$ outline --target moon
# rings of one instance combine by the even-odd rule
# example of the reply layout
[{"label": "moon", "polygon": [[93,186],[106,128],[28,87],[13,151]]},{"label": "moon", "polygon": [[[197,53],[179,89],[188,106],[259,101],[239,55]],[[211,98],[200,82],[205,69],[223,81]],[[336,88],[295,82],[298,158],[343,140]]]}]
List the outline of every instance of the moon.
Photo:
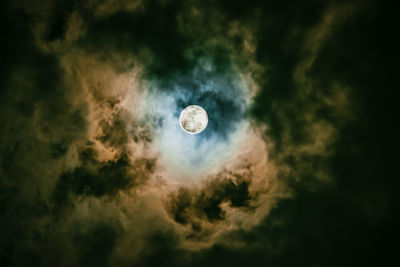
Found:
[{"label": "moon", "polygon": [[181,111],[179,119],[179,122],[181,126],[184,131],[190,134],[197,134],[202,132],[207,127],[208,121],[208,117],[207,113],[201,106],[195,105],[189,105]]}]

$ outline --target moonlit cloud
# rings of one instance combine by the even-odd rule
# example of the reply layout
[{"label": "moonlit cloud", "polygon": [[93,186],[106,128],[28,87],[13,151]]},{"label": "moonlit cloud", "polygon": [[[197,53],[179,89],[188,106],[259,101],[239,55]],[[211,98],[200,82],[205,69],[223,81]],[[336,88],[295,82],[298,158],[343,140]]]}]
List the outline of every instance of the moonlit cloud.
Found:
[{"label": "moonlit cloud", "polygon": [[[247,91],[244,83],[238,76],[233,73],[217,76],[212,71],[212,66],[208,64],[203,68],[196,68],[192,74],[188,74],[183,79],[179,77],[172,78],[159,87],[155,83],[152,93],[147,100],[149,113],[153,118],[160,121],[159,126],[155,128],[156,136],[156,149],[160,150],[163,160],[173,165],[172,169],[185,171],[185,175],[192,176],[190,173],[197,170],[200,175],[206,175],[211,168],[217,168],[231,152],[235,150],[237,143],[246,138],[244,134],[244,114],[246,107],[244,98]],[[209,122],[206,130],[195,136],[189,135],[183,131],[179,125],[179,115],[181,110],[192,103],[204,107],[209,115]]]},{"label": "moonlit cloud", "polygon": [[[32,2],[22,0],[1,4],[2,56],[0,122],[0,266],[339,266],[349,258],[367,262],[377,247],[368,238],[386,236],[391,212],[392,192],[382,185],[393,166],[377,156],[383,155],[390,139],[379,135],[393,126],[387,108],[394,99],[387,97],[378,111],[374,109],[392,86],[377,81],[384,75],[378,57],[393,58],[381,44],[386,35],[371,23],[395,17],[379,15],[383,5],[368,0],[364,5],[339,1],[310,1],[281,3],[270,1],[250,1],[244,4],[239,1],[160,0],[140,1],[111,0],[75,1],[43,0]],[[187,105],[202,106],[208,112],[208,128],[196,135],[187,134],[179,125],[179,114]]]}]

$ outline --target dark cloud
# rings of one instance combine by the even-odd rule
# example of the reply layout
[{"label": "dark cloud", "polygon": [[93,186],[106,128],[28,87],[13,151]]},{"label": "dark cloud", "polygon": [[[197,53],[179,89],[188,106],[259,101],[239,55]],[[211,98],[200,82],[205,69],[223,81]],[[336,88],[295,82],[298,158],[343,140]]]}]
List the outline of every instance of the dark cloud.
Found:
[{"label": "dark cloud", "polygon": [[125,123],[122,119],[117,117],[117,118],[113,120],[111,124],[104,119],[99,122],[99,126],[102,130],[102,134],[96,138],[98,139],[98,140],[107,145],[111,147],[118,147],[127,143],[128,139],[128,134],[126,130],[126,127]]},{"label": "dark cloud", "polygon": [[[110,262],[110,257],[117,243],[119,235],[122,234],[122,226],[116,227],[109,223],[103,222],[98,223],[94,223],[90,225],[90,228],[78,231],[73,238],[73,244],[77,250],[78,256],[78,266],[108,266]],[[79,224],[75,226],[79,228]]]},{"label": "dark cloud", "polygon": [[148,51],[154,59],[148,66],[148,71],[150,75],[164,75],[173,71],[186,69],[190,64],[184,57],[184,52],[191,44],[191,40],[181,33],[179,31],[176,18],[176,14],[182,10],[182,5],[179,1],[162,3],[161,1],[147,1],[144,6],[133,13],[125,11],[121,11],[102,18],[93,17],[93,14],[89,14],[86,18],[88,22],[87,35],[79,41],[84,46],[91,50],[100,50],[107,53],[114,51],[123,52],[140,56]]},{"label": "dark cloud", "polygon": [[213,222],[223,220],[225,217],[225,213],[220,206],[227,201],[231,207],[238,208],[243,207],[250,208],[250,200],[255,197],[250,195],[248,187],[250,182],[239,178],[237,181],[226,178],[218,178],[212,180],[208,183],[199,191],[191,191],[185,188],[180,188],[176,193],[171,196],[168,207],[172,217],[177,222],[186,225],[190,225],[196,233],[194,236],[187,238],[194,238],[202,232],[202,220]]},{"label": "dark cloud", "polygon": [[66,1],[54,1],[52,4],[52,12],[48,18],[49,22],[48,24],[49,26],[44,36],[45,41],[50,42],[57,40],[64,39],[68,26],[68,20],[72,13],[79,5],[77,1],[73,0],[68,0]]},{"label": "dark cloud", "polygon": [[144,182],[154,170],[155,166],[155,159],[139,159],[132,163],[129,160],[128,156],[125,154],[118,156],[113,160],[102,162],[98,162],[96,152],[89,147],[79,153],[79,157],[81,161],[81,166],[74,169],[74,170],[63,173],[57,182],[53,194],[53,198],[55,205],[55,209],[58,210],[70,202],[69,198],[75,196],[93,196],[97,197],[108,196],[113,196],[121,190],[125,190]]},{"label": "dark cloud", "polygon": [[0,262],[1,266],[38,265],[41,257],[34,244],[41,241],[41,234],[37,226],[37,221],[47,216],[49,210],[46,196],[51,185],[55,180],[53,175],[57,172],[53,167],[57,164],[57,160],[64,155],[72,143],[83,136],[86,126],[85,120],[83,116],[85,108],[75,109],[66,100],[64,92],[65,88],[61,78],[62,74],[57,57],[44,52],[37,47],[30,26],[32,17],[22,10],[10,8],[10,3],[2,3],[1,14],[1,34],[5,41],[1,43],[2,70],[1,74],[1,105],[0,134],[1,138],[0,151],[0,186],[1,190],[0,205],[1,222],[0,231],[2,238],[0,249]]}]

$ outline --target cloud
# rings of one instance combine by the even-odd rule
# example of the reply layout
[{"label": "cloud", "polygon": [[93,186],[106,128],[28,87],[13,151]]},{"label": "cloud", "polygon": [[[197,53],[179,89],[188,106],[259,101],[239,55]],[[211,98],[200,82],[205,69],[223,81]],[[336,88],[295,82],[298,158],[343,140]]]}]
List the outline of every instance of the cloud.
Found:
[{"label": "cloud", "polygon": [[[184,225],[190,225],[193,230],[195,236],[203,231],[202,221],[204,220],[206,223],[220,221],[225,219],[225,213],[221,207],[221,205],[227,201],[229,206],[237,208],[244,207],[248,207],[251,198],[248,187],[249,187],[249,182],[238,179],[238,181],[220,178],[214,178],[201,189],[200,192],[192,192],[185,188],[180,188],[176,193],[172,195],[169,206],[169,210],[175,221]],[[188,238],[193,238],[189,236]]]},{"label": "cloud", "polygon": [[[2,35],[1,54],[5,71],[1,72],[1,99],[0,186],[0,265],[77,266],[187,266],[338,265],[353,257],[367,261],[376,249],[365,233],[389,234],[382,226],[392,224],[388,217],[392,195],[374,178],[390,172],[394,165],[378,160],[381,130],[391,132],[387,109],[370,110],[377,102],[368,99],[381,84],[372,77],[364,77],[369,71],[369,56],[380,43],[363,30],[368,21],[382,19],[373,9],[382,7],[369,1],[364,7],[354,3],[309,1],[298,3],[279,3],[251,1],[245,6],[237,1],[107,1],[78,2],[72,1],[42,1],[40,6],[21,1],[10,4],[2,3],[1,23]],[[190,104],[199,104],[207,110],[210,120],[208,128],[196,138],[186,136],[177,123],[180,109]],[[384,76],[375,63],[374,74]],[[364,114],[376,124],[370,126]],[[349,51],[356,58],[349,62]],[[378,55],[387,56],[383,48]],[[374,170],[375,164],[385,167]]]}]

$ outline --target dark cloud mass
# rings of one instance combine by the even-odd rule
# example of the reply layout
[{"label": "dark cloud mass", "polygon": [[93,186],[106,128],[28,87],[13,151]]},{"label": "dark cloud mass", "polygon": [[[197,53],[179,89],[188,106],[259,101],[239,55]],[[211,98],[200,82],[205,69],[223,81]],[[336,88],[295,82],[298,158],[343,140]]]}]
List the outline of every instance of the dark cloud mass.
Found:
[{"label": "dark cloud mass", "polygon": [[[0,2],[1,64],[0,87],[0,266],[337,266],[386,266],[395,264],[399,231],[396,160],[398,132],[394,118],[397,69],[396,9],[384,1],[284,1],[167,0],[29,1],[19,0]],[[181,109],[191,104],[201,105],[208,112],[209,125],[200,135],[186,135],[177,123]]]},{"label": "dark cloud mass", "polygon": [[215,221],[224,219],[225,214],[220,205],[224,202],[230,202],[229,204],[233,207],[249,207],[249,202],[251,198],[248,188],[249,183],[245,181],[234,181],[231,179],[223,179],[219,178],[211,181],[204,186],[199,192],[192,192],[184,188],[181,188],[171,197],[169,210],[175,221],[182,224],[190,224],[195,232],[202,232],[201,220],[204,219],[208,221]]}]

